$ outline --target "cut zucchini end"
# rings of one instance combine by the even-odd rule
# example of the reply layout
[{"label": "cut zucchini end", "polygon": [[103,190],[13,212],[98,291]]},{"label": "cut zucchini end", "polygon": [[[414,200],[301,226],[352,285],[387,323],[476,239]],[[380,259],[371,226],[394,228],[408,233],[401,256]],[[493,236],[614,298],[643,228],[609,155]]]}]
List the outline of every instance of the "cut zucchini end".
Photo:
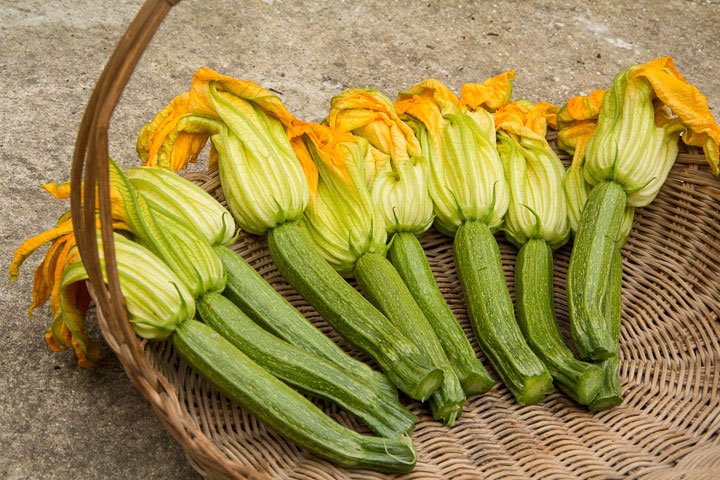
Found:
[{"label": "cut zucchini end", "polygon": [[623,402],[623,397],[620,395],[611,395],[600,398],[597,398],[590,403],[588,407],[590,411],[595,412],[603,411],[610,409],[619,405]]},{"label": "cut zucchini end", "polygon": [[577,389],[576,394],[578,403],[584,405],[588,405],[592,403],[603,385],[604,379],[604,371],[599,367],[595,365],[590,365],[585,371],[579,379],[576,387]]},{"label": "cut zucchini end", "polygon": [[444,406],[441,410],[434,412],[434,416],[435,420],[442,421],[445,425],[449,427],[453,427],[457,419],[462,413],[464,402],[462,404],[454,403],[448,404]]},{"label": "cut zucchini end", "polygon": [[463,390],[467,396],[480,395],[484,394],[490,391],[496,383],[488,376],[476,373],[472,373],[465,378],[461,380],[461,385]]},{"label": "cut zucchini end", "polygon": [[443,384],[444,376],[442,369],[433,369],[417,386],[412,392],[405,392],[412,398],[424,402]]},{"label": "cut zucchini end", "polygon": [[520,393],[516,398],[519,403],[524,404],[531,404],[536,403],[544,399],[544,397],[554,391],[553,380],[549,373],[545,372],[546,373],[529,377],[525,382],[525,384]]},{"label": "cut zucchini end", "polygon": [[600,362],[616,355],[617,355],[617,347],[613,348],[610,345],[609,347],[595,346],[595,348],[587,353],[588,354],[584,356],[586,360],[596,362]]}]

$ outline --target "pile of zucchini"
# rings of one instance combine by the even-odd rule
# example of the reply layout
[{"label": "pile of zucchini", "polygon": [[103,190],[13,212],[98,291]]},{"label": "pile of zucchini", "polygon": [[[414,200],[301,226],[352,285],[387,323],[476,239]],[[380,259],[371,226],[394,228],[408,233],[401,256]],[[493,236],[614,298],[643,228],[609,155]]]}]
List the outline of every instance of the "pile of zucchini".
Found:
[{"label": "pile of zucchini", "polygon": [[[276,96],[258,86],[202,69],[195,74],[191,90],[177,97],[141,130],[136,147],[145,167],[122,171],[111,161],[112,210],[119,277],[131,324],[142,338],[171,341],[185,361],[233,400],[288,439],[339,465],[388,472],[409,472],[416,463],[416,452],[408,435],[418,419],[399,401],[398,391],[428,404],[435,418],[452,427],[469,396],[484,394],[495,385],[441,294],[418,238],[432,226],[454,238],[455,262],[478,344],[509,391],[522,404],[539,402],[557,386],[573,400],[597,412],[622,402],[618,372],[622,267],[620,249],[630,233],[634,210],[654,200],[677,155],[679,139],[703,147],[716,174],[720,133],[699,92],[683,80],[667,57],[621,71],[608,91],[571,99],[561,110],[547,104],[512,100],[512,70],[479,84],[464,84],[460,98],[439,82],[428,79],[399,94],[395,104],[377,90],[350,89],[332,99],[330,113],[322,124],[303,122],[291,115]],[[53,350],[74,349],[82,365],[90,366],[98,355],[82,324],[90,302],[83,282],[87,276],[76,248],[70,216],[65,214],[54,229],[27,240],[17,251],[9,272],[14,280],[24,259],[43,243],[53,242],[36,273],[32,310],[50,298],[54,322],[45,336]],[[236,224],[247,233],[267,234],[270,252],[281,274],[342,336],[377,362],[382,373],[349,356],[312,324],[228,246],[234,243]],[[564,342],[555,319],[553,293],[553,251],[566,243],[572,231],[575,240],[567,281],[571,328],[579,359]],[[173,173],[195,160],[209,138],[211,166],[217,164],[229,212],[203,190]],[[363,421],[378,436],[363,436],[331,420],[303,395],[328,399]],[[515,266],[515,307],[506,282],[495,234],[500,231],[519,249]],[[558,146],[574,155],[567,172],[545,139],[547,126],[558,129]],[[68,184],[43,186],[57,198],[68,198]],[[356,278],[359,292],[346,279]]]}]

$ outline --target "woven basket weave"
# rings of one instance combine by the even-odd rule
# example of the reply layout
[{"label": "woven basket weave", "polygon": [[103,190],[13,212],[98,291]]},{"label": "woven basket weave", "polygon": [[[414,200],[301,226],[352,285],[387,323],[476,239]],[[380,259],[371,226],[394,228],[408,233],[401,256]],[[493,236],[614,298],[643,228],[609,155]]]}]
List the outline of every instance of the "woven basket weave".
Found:
[{"label": "woven basket weave", "polygon": [[[418,465],[408,479],[610,479],[633,478],[670,479],[720,479],[720,369],[720,346],[718,338],[720,263],[720,183],[711,174],[700,151],[686,148],[680,155],[657,199],[648,207],[637,211],[631,237],[623,249],[623,320],[620,347],[620,371],[625,402],[610,411],[592,414],[556,392],[537,405],[519,406],[505,388],[499,384],[487,395],[470,398],[457,424],[450,429],[432,419],[426,407],[416,402],[406,404],[420,417],[412,436],[418,451]],[[89,102],[78,135],[73,161],[71,205],[78,246],[90,278],[89,287],[98,307],[98,318],[103,337],[119,358],[133,384],[147,398],[161,422],[182,445],[192,465],[203,474],[216,479],[379,479],[387,476],[367,471],[341,469],[284,440],[223,396],[182,361],[170,343],[140,342],[127,321],[115,265],[110,222],[107,133],[110,116],[139,58],[174,1],[148,0],[122,39],[101,76]],[[354,356],[372,364],[366,356],[350,348],[282,278],[271,260],[265,239],[242,234],[233,247],[314,324]],[[453,261],[451,240],[432,230],[421,240],[441,289],[486,366],[472,334]],[[555,309],[563,335],[569,337],[564,282],[571,248],[568,244],[555,253]],[[102,279],[96,245],[94,215],[96,207],[100,212],[109,277],[107,287]],[[224,203],[217,170],[186,175]],[[365,426],[330,403],[318,400],[316,404],[339,422],[363,433],[370,433]],[[498,237],[507,279],[512,293],[515,248]],[[91,197],[84,205],[79,194],[82,181],[99,186],[98,206]]]}]

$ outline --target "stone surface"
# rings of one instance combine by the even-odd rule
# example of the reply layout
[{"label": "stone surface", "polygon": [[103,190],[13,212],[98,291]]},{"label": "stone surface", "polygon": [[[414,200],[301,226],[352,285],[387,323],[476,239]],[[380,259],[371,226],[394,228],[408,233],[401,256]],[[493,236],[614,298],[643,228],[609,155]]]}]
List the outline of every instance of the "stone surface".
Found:
[{"label": "stone surface", "polygon": [[[680,71],[707,96],[715,116],[720,106],[720,38],[716,34],[718,2],[667,1],[659,8],[657,2],[639,0],[620,7],[609,1],[496,2],[479,4],[453,1],[393,2],[248,1],[186,1],[174,8],[144,56],[114,115],[111,131],[111,153],[125,168],[137,163],[134,148],[136,131],[174,96],[188,87],[194,70],[203,65],[233,76],[253,80],[279,93],[289,110],[302,118],[317,121],[324,116],[330,98],[348,86],[378,88],[390,96],[427,77],[435,77],[457,91],[463,82],[479,81],[512,67],[516,70],[515,96],[561,104],[567,97],[609,85],[616,71],[664,55],[673,56]],[[176,442],[162,429],[145,400],[134,390],[116,359],[103,343],[93,319],[89,321],[92,336],[103,346],[103,358],[94,369],[80,369],[71,353],[52,354],[42,337],[50,321],[49,307],[41,308],[30,321],[25,314],[31,300],[32,273],[44,248],[27,261],[16,284],[10,286],[6,274],[0,280],[0,479],[142,478],[197,478]],[[86,102],[109,54],[139,7],[141,2],[0,0],[0,213],[0,263],[5,270],[22,239],[51,227],[68,204],[54,200],[37,188],[39,184],[67,180],[75,134]]]}]

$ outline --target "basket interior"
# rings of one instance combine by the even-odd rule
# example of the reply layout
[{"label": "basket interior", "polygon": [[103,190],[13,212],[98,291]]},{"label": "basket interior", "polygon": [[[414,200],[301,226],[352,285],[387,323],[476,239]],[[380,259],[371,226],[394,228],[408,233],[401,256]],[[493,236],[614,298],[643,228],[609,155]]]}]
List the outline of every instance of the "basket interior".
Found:
[{"label": "basket interior", "polygon": [[[710,478],[714,469],[720,470],[720,410],[718,398],[720,346],[717,337],[720,302],[717,289],[720,282],[720,183],[711,175],[699,150],[684,148],[658,197],[649,207],[637,210],[633,232],[623,250],[623,319],[620,346],[620,372],[625,403],[609,411],[592,414],[557,391],[540,404],[520,406],[500,383],[484,396],[470,398],[453,429],[433,420],[427,407],[404,396],[402,401],[420,418],[412,436],[418,451],[418,463],[407,479],[515,479],[622,478],[635,477],[666,478]],[[152,365],[176,387],[180,403],[200,429],[232,460],[282,479],[376,479],[388,477],[377,473],[339,468],[286,441],[218,392],[180,359],[169,342],[146,344],[145,351]],[[265,238],[242,234],[232,248],[254,266],[270,283],[319,328],[352,355],[378,367],[366,356],[351,347],[284,281],[272,262]],[[489,372],[498,378],[479,350],[470,327],[462,293],[454,268],[452,240],[431,229],[421,240],[442,291]],[[554,253],[555,310],[563,336],[569,340],[568,314],[564,284],[572,241]],[[340,423],[363,433],[371,433],[362,423],[329,402],[314,399],[315,403]],[[507,280],[513,297],[513,272],[516,250],[500,233],[497,237]],[[186,175],[224,203],[217,170]]]}]

